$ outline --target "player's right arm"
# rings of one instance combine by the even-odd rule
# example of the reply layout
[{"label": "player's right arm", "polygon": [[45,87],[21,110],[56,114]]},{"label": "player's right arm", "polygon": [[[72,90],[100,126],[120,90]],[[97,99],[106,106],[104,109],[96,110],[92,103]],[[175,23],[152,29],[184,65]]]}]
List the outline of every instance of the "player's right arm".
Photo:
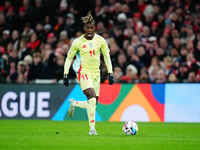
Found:
[{"label": "player's right arm", "polygon": [[77,42],[75,39],[72,43],[71,47],[68,52],[67,57],[65,61],[64,68],[64,76],[67,76],[69,72],[70,67],[74,57],[76,54],[78,50],[77,46]]}]

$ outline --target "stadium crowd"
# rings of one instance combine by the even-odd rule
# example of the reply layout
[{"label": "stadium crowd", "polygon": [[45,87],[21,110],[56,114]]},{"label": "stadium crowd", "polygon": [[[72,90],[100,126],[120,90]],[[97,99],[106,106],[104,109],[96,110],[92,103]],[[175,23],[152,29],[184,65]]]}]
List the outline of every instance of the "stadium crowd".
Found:
[{"label": "stadium crowd", "polygon": [[[109,44],[115,82],[135,83],[146,82],[154,83],[177,82],[200,82],[200,4],[195,1],[187,0],[96,0],[95,14],[97,33],[102,35],[106,39]],[[63,68],[66,55],[72,41],[76,37],[82,35],[82,30],[80,18],[81,13],[75,9],[69,0],[60,0],[58,6],[55,6],[56,13],[50,15],[46,13],[47,9],[46,0],[0,0],[0,83],[30,83],[37,79],[52,79],[56,82],[63,78]],[[106,82],[106,68],[104,63],[101,64],[102,78],[102,82]],[[75,79],[75,74],[71,69],[70,74],[71,79]]]}]

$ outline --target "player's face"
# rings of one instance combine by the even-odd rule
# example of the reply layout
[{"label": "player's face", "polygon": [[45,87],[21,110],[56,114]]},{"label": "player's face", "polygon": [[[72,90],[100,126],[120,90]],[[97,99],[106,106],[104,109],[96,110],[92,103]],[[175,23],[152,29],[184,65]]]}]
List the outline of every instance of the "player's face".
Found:
[{"label": "player's face", "polygon": [[93,24],[87,24],[84,26],[85,38],[88,39],[92,39],[95,33],[95,25]]}]

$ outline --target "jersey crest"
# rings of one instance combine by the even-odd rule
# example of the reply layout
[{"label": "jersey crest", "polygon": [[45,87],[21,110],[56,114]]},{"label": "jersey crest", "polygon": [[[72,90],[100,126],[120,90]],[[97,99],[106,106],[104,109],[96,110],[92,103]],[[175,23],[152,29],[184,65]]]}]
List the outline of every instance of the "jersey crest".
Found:
[{"label": "jersey crest", "polygon": [[91,48],[93,48],[93,45],[90,41],[89,46]]}]

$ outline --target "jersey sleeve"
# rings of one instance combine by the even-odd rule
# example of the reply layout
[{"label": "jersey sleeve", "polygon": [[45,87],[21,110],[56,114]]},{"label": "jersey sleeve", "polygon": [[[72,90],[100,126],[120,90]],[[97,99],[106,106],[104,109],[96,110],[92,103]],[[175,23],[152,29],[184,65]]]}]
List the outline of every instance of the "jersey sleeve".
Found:
[{"label": "jersey sleeve", "polygon": [[112,69],[112,65],[110,57],[110,53],[109,55],[110,51],[110,48],[109,50],[108,45],[106,41],[104,40],[106,39],[102,39],[101,49],[102,55],[103,53],[105,63],[108,71],[108,73],[113,73]]},{"label": "jersey sleeve", "polygon": [[69,71],[70,67],[74,57],[76,54],[78,50],[77,46],[77,42],[75,41],[73,41],[71,47],[68,52],[67,57],[65,61],[64,70],[64,75],[67,75]]}]

